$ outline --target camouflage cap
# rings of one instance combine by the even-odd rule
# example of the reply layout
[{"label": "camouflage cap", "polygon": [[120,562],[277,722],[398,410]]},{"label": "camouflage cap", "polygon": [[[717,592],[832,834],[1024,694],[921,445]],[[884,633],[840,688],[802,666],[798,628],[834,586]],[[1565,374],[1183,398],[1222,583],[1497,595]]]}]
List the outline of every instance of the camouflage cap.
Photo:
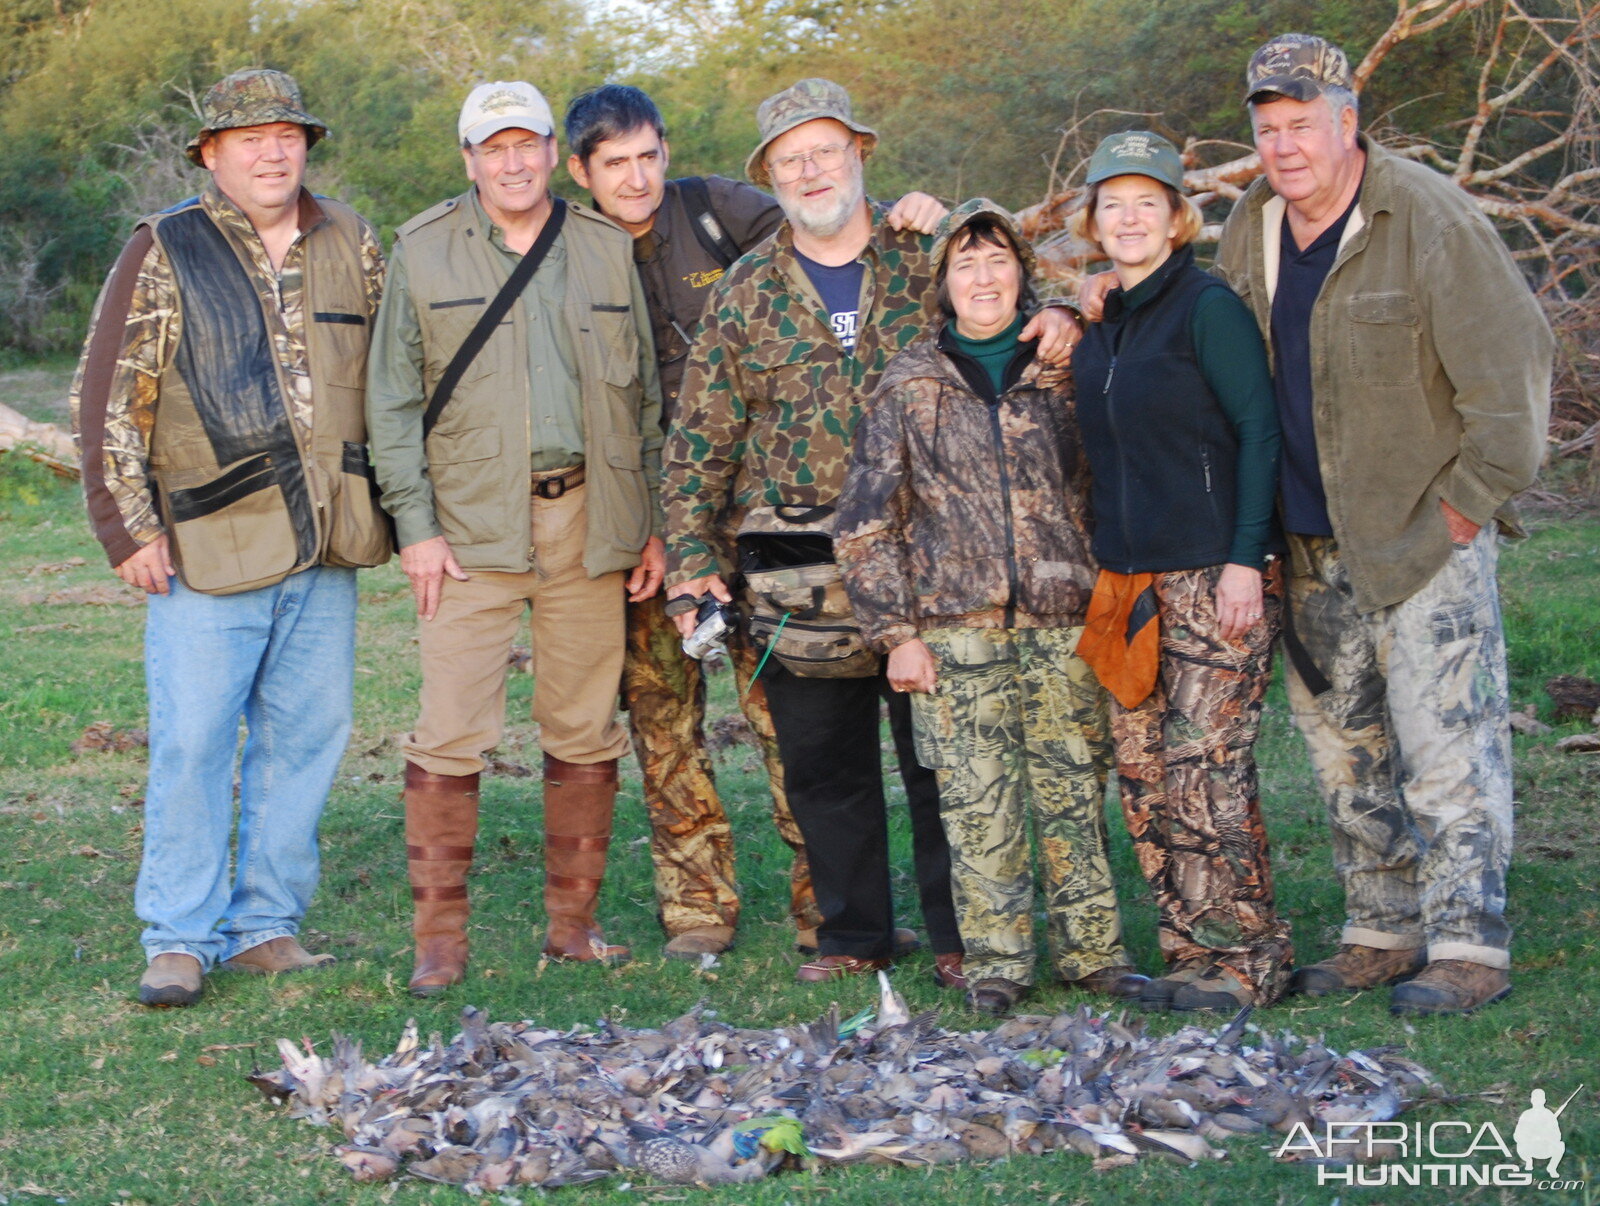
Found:
[{"label": "camouflage cap", "polygon": [[1264,93],[1306,102],[1316,99],[1326,87],[1351,88],[1353,80],[1349,63],[1343,51],[1324,39],[1313,35],[1286,33],[1267,42],[1255,51],[1248,64],[1246,104],[1253,103]]},{"label": "camouflage cap", "polygon": [[756,112],[761,142],[747,159],[746,173],[753,182],[763,187],[771,187],[770,175],[765,164],[765,153],[771,142],[786,132],[812,120],[831,119],[839,122],[861,137],[861,155],[864,161],[878,142],[876,131],[853,120],[849,93],[840,85],[822,77],[803,80],[763,101]]},{"label": "camouflage cap", "polygon": [[1140,175],[1148,177],[1182,192],[1184,171],[1181,156],[1174,144],[1158,134],[1146,131],[1128,131],[1108,136],[1100,142],[1090,159],[1085,182],[1089,186],[1120,175]]},{"label": "camouflage cap", "polygon": [[272,69],[252,68],[235,72],[222,79],[207,92],[202,105],[202,127],[186,148],[187,157],[197,165],[203,166],[200,148],[206,137],[221,130],[283,122],[298,124],[306,128],[308,148],[328,134],[327,126],[306,112],[299,86],[289,74]]},{"label": "camouflage cap", "polygon": [[1019,250],[1025,277],[1031,277],[1035,271],[1036,259],[1032,245],[1023,236],[1012,213],[988,198],[979,197],[963,202],[950,211],[935,229],[931,255],[938,278],[942,279],[945,266],[944,262],[949,246],[955,235],[979,217],[987,215],[1006,231]]}]

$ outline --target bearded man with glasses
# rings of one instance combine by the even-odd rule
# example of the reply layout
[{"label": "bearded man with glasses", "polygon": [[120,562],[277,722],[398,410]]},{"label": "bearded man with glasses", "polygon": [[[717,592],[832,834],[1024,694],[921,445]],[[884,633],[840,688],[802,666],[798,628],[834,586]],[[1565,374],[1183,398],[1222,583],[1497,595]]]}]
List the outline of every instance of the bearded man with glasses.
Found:
[{"label": "bearded man with glasses", "polygon": [[[730,599],[731,537],[752,507],[831,508],[842,491],[854,429],[890,357],[929,328],[936,311],[930,237],[892,227],[884,208],[867,201],[863,166],[878,144],[876,132],[854,119],[847,91],[832,81],[808,78],[764,101],[757,112],[761,140],[745,167],[754,184],[772,187],[786,219],[772,238],[733,265],[715,287],[693,348],[664,457],[663,502],[667,518],[670,596]],[[961,988],[961,945],[950,894],[949,860],[933,773],[915,762],[906,697],[889,692],[882,672],[864,677],[803,677],[770,661],[763,673],[782,759],[789,802],[804,837],[820,912],[819,957],[799,968],[801,981],[826,981],[887,967],[894,946],[885,798],[879,756],[879,699],[887,700],[912,822],[915,872],[939,983]],[[1078,331],[1072,317],[1053,309],[1033,317],[1022,338],[1040,339],[1040,355],[1064,362]],[[684,635],[693,629],[693,608],[677,616]]]}]

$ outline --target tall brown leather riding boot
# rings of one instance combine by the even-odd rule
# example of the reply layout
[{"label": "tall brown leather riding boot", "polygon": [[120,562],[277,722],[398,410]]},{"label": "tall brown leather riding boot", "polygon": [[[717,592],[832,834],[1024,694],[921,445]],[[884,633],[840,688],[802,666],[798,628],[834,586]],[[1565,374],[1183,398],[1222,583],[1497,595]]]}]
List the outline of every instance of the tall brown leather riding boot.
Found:
[{"label": "tall brown leather riding boot", "polygon": [[415,967],[408,989],[413,996],[432,997],[464,979],[468,955],[467,923],[469,910],[466,876],[472,861],[478,824],[479,774],[456,776],[431,773],[408,761],[405,766],[405,821],[409,878],[414,906]]},{"label": "tall brown leather riding boot", "polygon": [[628,947],[607,944],[594,917],[611,834],[618,775],[616,760],[592,764],[569,763],[546,755],[544,761],[544,800],[546,843],[546,880],[545,899],[547,920],[544,956],[557,960],[621,963],[630,959]]}]

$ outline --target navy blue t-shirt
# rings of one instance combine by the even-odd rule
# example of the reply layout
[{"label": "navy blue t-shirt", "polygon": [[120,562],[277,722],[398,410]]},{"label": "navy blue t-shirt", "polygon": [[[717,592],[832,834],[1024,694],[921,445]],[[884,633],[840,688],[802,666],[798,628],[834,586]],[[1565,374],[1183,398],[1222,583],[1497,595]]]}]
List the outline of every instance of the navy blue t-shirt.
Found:
[{"label": "navy blue t-shirt", "polygon": [[859,258],[838,266],[825,265],[813,260],[796,250],[795,255],[820,296],[829,314],[833,330],[846,352],[852,353],[856,342],[861,284],[865,266]]},{"label": "navy blue t-shirt", "polygon": [[1359,191],[1345,212],[1303,251],[1295,243],[1287,215],[1281,225],[1279,273],[1271,310],[1271,334],[1274,356],[1274,381],[1282,433],[1281,492],[1284,531],[1307,535],[1333,535],[1320,469],[1314,424],[1309,330],[1312,310],[1322,286],[1335,261],[1343,233],[1360,195]]}]

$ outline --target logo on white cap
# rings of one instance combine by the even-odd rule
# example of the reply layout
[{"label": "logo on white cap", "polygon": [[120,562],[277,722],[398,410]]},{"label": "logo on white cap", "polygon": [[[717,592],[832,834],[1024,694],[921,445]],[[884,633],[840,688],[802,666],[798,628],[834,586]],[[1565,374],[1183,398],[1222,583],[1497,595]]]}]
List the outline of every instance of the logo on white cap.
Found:
[{"label": "logo on white cap", "polygon": [[497,82],[478,85],[469,94],[462,108],[458,124],[458,133],[463,142],[476,145],[502,130],[514,128],[526,129],[537,134],[548,136],[554,131],[553,114],[546,100],[536,88],[526,82]]}]

